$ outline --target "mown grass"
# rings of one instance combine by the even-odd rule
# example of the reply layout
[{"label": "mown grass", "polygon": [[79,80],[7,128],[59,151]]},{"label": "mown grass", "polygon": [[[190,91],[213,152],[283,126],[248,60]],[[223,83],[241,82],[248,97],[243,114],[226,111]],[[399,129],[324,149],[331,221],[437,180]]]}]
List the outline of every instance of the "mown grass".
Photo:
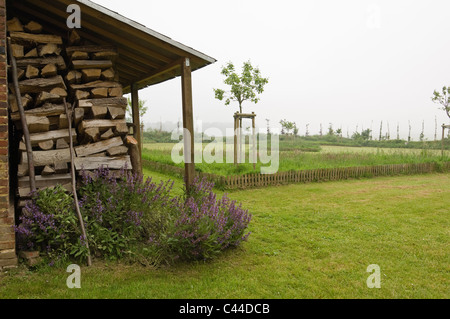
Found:
[{"label": "mown grass", "polygon": [[[0,275],[0,298],[227,298],[449,298],[449,239],[450,174],[432,174],[416,176],[384,177],[376,179],[293,185],[232,192],[230,197],[240,202],[253,213],[250,239],[239,249],[231,250],[212,262],[175,265],[167,268],[153,269],[137,265],[95,263],[93,268],[82,268],[82,289],[70,290],[66,287],[67,274],[64,269],[45,268],[37,271],[29,271],[22,268]],[[370,289],[366,287],[367,267],[370,263],[381,266],[381,289]],[[158,173],[145,171],[157,180],[168,178]],[[176,189],[181,189],[182,181],[176,180]]]},{"label": "mown grass", "polygon": [[[450,153],[448,150],[442,157],[440,151],[435,150],[403,149],[358,148],[330,146],[324,146],[320,152],[305,152],[300,149],[286,148],[283,150],[280,146],[279,161],[279,172],[283,172],[293,170],[301,170],[325,168],[367,166],[395,164],[424,163],[450,161]],[[271,165],[258,162],[255,170],[249,162],[248,149],[246,163],[240,164],[238,168],[232,163],[226,161],[226,154],[232,152],[232,146],[227,147],[220,145],[217,149],[217,151],[224,154],[222,163],[207,163],[203,161],[196,163],[196,170],[200,172],[215,174],[224,176],[235,175],[240,175],[249,173],[260,172],[262,167],[267,167]],[[175,164],[172,158],[171,154],[174,144],[144,144],[143,158],[148,160],[176,166],[183,167],[184,163]]]}]

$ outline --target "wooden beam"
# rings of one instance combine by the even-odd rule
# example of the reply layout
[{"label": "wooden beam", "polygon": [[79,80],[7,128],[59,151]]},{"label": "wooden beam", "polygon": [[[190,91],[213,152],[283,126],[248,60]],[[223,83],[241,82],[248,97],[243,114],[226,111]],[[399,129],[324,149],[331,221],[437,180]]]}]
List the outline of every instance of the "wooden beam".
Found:
[{"label": "wooden beam", "polygon": [[136,84],[133,84],[131,90],[132,112],[133,121],[134,127],[133,134],[134,138],[138,141],[139,154],[140,158],[142,155],[141,140],[142,142],[141,129],[141,125],[139,105],[139,99],[138,88]]},{"label": "wooden beam", "polygon": [[184,139],[185,165],[185,179],[186,187],[188,191],[190,187],[193,183],[195,176],[194,149],[194,132],[193,109],[192,86],[192,80],[190,60],[189,58],[184,58],[181,66],[182,72],[181,80],[182,84],[182,97],[183,119],[183,125],[184,129],[190,133],[190,136],[185,136]]}]

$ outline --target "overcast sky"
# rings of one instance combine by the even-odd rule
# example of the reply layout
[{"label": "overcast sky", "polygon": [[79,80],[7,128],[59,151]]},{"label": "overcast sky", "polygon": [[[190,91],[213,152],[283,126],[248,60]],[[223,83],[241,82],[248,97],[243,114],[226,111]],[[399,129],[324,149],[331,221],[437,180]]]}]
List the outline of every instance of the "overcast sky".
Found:
[{"label": "overcast sky", "polygon": [[[310,123],[310,134],[317,134],[322,122],[325,131],[331,122],[335,129],[342,127],[345,137],[348,129],[351,136],[357,127],[370,128],[373,124],[374,136],[378,136],[381,121],[389,123],[391,137],[395,138],[398,122],[403,139],[408,135],[408,119],[413,127],[413,139],[418,140],[424,119],[426,138],[434,139],[436,116],[439,125],[449,121],[444,112],[431,102],[432,91],[450,83],[450,0],[418,0],[309,0],[305,1],[283,0],[274,1],[254,0],[188,0],[155,1],[151,0],[93,0],[98,3],[173,39],[215,58],[218,62],[193,73],[194,117],[205,122],[228,122],[231,128],[237,105],[227,106],[214,98],[213,88],[225,88],[220,70],[229,60],[239,67],[248,59],[270,80],[259,104],[244,104],[244,112],[256,112],[258,127],[266,127],[266,119],[270,119],[272,127],[279,127],[279,121],[285,119],[296,122],[302,136],[305,132],[306,124]],[[144,119],[146,123],[163,121],[176,122],[181,118],[181,88],[179,78],[140,91],[140,96],[150,108]]]}]

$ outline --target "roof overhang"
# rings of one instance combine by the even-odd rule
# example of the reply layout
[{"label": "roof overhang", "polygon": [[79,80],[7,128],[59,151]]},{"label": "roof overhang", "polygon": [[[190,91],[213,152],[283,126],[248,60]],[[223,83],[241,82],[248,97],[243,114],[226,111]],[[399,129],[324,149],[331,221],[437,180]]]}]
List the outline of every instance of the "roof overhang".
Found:
[{"label": "roof overhang", "polygon": [[19,1],[13,0],[6,3],[9,17],[16,16],[26,21],[33,20],[40,23],[44,26],[44,32],[56,34],[67,38],[69,31],[66,22],[69,15],[66,8],[71,4],[79,4],[81,11],[81,28],[76,30],[82,38],[98,45],[114,45],[118,50],[119,56],[115,63],[120,76],[120,81],[124,88],[124,93],[130,93],[132,83],[140,89],[163,82],[181,75],[181,65],[184,58],[189,58],[192,72],[215,62],[215,59],[161,34],[104,7],[87,0],[23,0]]}]

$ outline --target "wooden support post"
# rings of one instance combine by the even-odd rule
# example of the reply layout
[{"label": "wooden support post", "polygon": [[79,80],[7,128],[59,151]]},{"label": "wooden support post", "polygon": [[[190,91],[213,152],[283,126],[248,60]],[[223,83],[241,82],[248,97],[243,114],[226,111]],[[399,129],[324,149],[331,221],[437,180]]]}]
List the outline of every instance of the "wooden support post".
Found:
[{"label": "wooden support post", "polygon": [[193,110],[192,85],[191,67],[189,58],[184,58],[181,67],[182,74],[181,78],[182,84],[182,97],[183,119],[183,128],[189,132],[191,136],[185,136],[184,140],[185,146],[184,148],[185,152],[185,178],[186,188],[189,193],[190,186],[193,182],[195,177],[195,173],[194,152],[195,152],[194,145],[194,133]]},{"label": "wooden support post", "polygon": [[[256,125],[255,116],[253,116],[252,119],[252,126],[253,148],[253,169],[256,170],[257,156],[256,130]],[[253,112],[252,114],[254,114]]]},{"label": "wooden support post", "polygon": [[[133,122],[134,126],[133,133],[134,138],[138,141],[139,154],[140,159],[142,156],[142,152],[141,143],[142,139],[141,132],[141,128],[139,106],[139,98],[138,89],[136,84],[132,84],[131,87],[132,112]],[[142,169],[139,170],[142,171]]]},{"label": "wooden support post", "polygon": [[441,156],[444,157],[444,148],[445,132],[445,127],[446,127],[444,123],[442,126],[442,134],[441,149]]},{"label": "wooden support post", "polygon": [[238,132],[237,133],[238,126],[238,122],[237,113],[235,113],[234,116],[234,165],[238,166],[238,146],[237,145],[238,141],[238,136],[237,138]]}]

